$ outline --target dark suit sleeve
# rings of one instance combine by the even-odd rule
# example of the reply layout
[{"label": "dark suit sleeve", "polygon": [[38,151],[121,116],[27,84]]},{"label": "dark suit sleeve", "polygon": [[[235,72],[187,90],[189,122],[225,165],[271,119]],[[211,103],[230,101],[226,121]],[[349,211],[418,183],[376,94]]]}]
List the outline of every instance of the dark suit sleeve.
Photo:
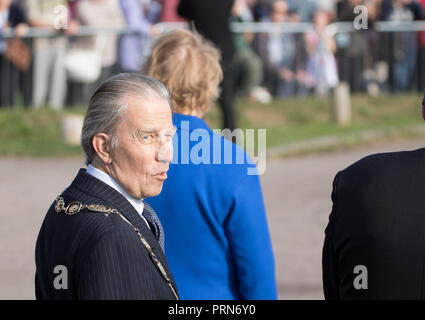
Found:
[{"label": "dark suit sleeve", "polygon": [[22,23],[26,23],[26,19],[25,15],[23,11],[20,7],[16,5],[12,5],[10,9],[10,14],[9,18],[12,27],[16,27],[18,25]]},{"label": "dark suit sleeve", "polygon": [[151,274],[148,269],[149,257],[140,248],[140,239],[137,238],[137,234],[126,230],[114,230],[107,232],[98,239],[90,250],[87,257],[83,263],[82,269],[79,273],[77,291],[78,299],[154,299],[153,294],[152,282],[147,279]]},{"label": "dark suit sleeve", "polygon": [[325,239],[323,249],[322,259],[323,285],[324,295],[326,300],[332,300],[339,299],[339,285],[337,267],[337,260],[335,254],[334,245],[333,245],[335,217],[338,211],[338,200],[337,202],[338,194],[338,181],[340,174],[338,173],[334,179],[333,184],[333,189],[331,198],[333,203],[332,211],[329,217],[328,225],[325,231]]},{"label": "dark suit sleeve", "polygon": [[420,3],[412,2],[408,5],[414,15],[414,20],[424,20],[425,18],[425,13],[423,8],[421,4]]},{"label": "dark suit sleeve", "polygon": [[177,11],[179,15],[189,20],[193,20],[193,15],[191,7],[190,0],[181,0],[177,8]]}]

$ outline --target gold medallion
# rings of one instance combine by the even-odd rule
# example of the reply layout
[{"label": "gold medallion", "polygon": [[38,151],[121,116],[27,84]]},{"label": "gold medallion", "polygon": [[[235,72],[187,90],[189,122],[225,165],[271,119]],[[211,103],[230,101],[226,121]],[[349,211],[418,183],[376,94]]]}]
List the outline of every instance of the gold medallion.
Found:
[{"label": "gold medallion", "polygon": [[56,212],[60,212],[64,209],[65,203],[63,198],[59,196],[56,201],[55,207],[54,207]]},{"label": "gold medallion", "polygon": [[81,211],[82,207],[83,207],[82,203],[76,201],[71,203],[66,207],[65,212],[68,215],[73,215]]},{"label": "gold medallion", "polygon": [[111,213],[112,209],[109,207],[103,205],[95,204],[89,204],[91,205],[87,205],[87,209],[88,209],[92,211],[99,212],[107,214]]}]

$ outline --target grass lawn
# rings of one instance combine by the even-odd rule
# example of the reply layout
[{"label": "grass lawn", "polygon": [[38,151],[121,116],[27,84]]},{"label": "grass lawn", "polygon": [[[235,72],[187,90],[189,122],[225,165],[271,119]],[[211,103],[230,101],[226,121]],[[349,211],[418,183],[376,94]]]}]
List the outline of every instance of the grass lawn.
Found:
[{"label": "grass lawn", "polygon": [[[331,147],[304,150],[293,152],[294,154],[333,149],[341,147],[345,148],[358,145],[424,136],[425,130],[425,124],[421,112],[422,94],[413,93],[405,95],[385,95],[378,97],[372,97],[365,95],[352,95],[351,103],[352,109],[352,123],[344,128],[333,123],[330,110],[332,102],[326,98],[303,98],[275,101],[267,105],[260,105],[243,101],[238,101],[237,108],[241,128],[267,128],[267,144],[268,150],[275,146],[291,144],[328,136],[337,137],[338,143]],[[215,107],[207,118],[207,122],[213,124],[217,123],[219,112]],[[365,132],[380,131],[380,135],[370,135],[365,138]],[[414,130],[423,125],[424,130]]]},{"label": "grass lawn", "polygon": [[[250,102],[246,100],[238,100],[236,105],[239,125],[242,129],[254,128],[259,129],[267,129],[267,148],[284,144],[299,142],[319,137],[330,136],[339,137],[343,145],[355,145],[364,143],[364,139],[360,138],[362,132],[378,129],[389,132],[388,136],[378,138],[388,140],[403,138],[408,138],[420,135],[417,131],[409,130],[422,124],[421,108],[422,94],[408,94],[406,95],[386,95],[374,98],[364,95],[353,95],[351,103],[353,120],[351,125],[344,127],[340,127],[332,123],[330,111],[330,100],[325,98],[299,98],[291,100],[274,101],[266,105]],[[82,149],[78,146],[69,146],[60,141],[60,119],[66,113],[75,113],[84,114],[84,108],[74,108],[63,111],[57,112],[44,108],[37,110],[29,110],[21,108],[10,110],[0,109],[0,155],[23,156],[82,156]],[[214,106],[205,118],[208,124],[215,129],[220,127],[220,113],[217,106]]]},{"label": "grass lawn", "polygon": [[[14,110],[0,110],[0,155],[23,156],[82,156],[83,152],[81,146],[70,146],[63,143],[60,137],[60,119],[66,112],[57,112],[44,108],[37,110],[19,108]],[[74,113],[84,114],[84,110],[80,108],[70,111]]]}]

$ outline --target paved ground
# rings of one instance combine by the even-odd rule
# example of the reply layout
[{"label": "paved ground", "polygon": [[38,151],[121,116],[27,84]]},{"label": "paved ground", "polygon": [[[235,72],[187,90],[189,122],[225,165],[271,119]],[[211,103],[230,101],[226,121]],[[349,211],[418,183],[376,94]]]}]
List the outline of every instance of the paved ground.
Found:
[{"label": "paved ground", "polygon": [[[425,145],[425,141],[399,143],[344,152],[298,158],[281,161],[270,161],[262,178],[263,191],[268,213],[269,223],[276,259],[276,267],[280,299],[323,299],[321,283],[321,252],[326,224],[331,207],[330,197],[332,180],[337,171],[368,154],[383,151],[415,149]],[[82,159],[30,159],[0,158],[0,215],[1,219],[0,228],[0,299],[34,299],[33,281],[34,275],[34,249],[36,237],[45,212],[51,202],[73,178],[78,168],[83,165]]]}]

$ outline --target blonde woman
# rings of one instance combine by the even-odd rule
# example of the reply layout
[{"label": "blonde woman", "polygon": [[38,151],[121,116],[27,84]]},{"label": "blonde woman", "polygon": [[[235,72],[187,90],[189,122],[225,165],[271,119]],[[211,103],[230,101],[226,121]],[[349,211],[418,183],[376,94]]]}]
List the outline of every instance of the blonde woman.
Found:
[{"label": "blonde woman", "polygon": [[[260,185],[258,175],[248,175],[248,169],[255,166],[243,150],[213,132],[202,119],[209,108],[212,100],[219,95],[218,87],[222,77],[222,71],[220,67],[220,55],[217,49],[199,35],[185,30],[174,30],[160,37],[154,42],[151,55],[143,68],[143,72],[163,82],[169,87],[172,97],[173,113],[173,122],[177,129],[174,139],[174,158],[161,194],[147,200],[156,210],[165,229],[165,252],[182,299],[275,299],[277,295],[276,291],[274,260]],[[244,161],[236,161],[241,156]]]}]

